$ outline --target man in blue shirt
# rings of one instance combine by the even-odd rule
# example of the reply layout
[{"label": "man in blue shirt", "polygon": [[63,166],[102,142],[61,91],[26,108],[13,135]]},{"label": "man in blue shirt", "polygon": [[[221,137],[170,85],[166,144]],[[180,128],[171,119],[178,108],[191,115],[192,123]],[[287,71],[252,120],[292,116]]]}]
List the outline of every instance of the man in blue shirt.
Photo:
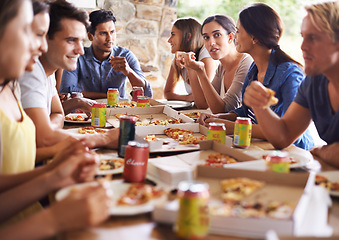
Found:
[{"label": "man in blue shirt", "polygon": [[91,47],[84,49],[85,53],[79,59],[77,63],[77,69],[74,71],[64,71],[63,74],[60,89],[60,93],[77,92],[82,92],[85,97],[94,99],[101,98],[106,98],[108,88],[119,88],[120,99],[127,99],[128,95],[126,92],[126,81],[129,80],[132,86],[143,87],[145,96],[152,97],[152,90],[150,85],[145,78],[138,61],[134,54],[130,50],[115,45],[116,37],[116,32],[115,25],[116,19],[111,11],[101,10],[95,10],[90,15],[90,19],[91,25],[88,32],[88,38],[92,43]]},{"label": "man in blue shirt", "polygon": [[264,86],[258,82],[253,82],[246,89],[244,96],[244,103],[252,108],[259,123],[263,126],[262,131],[268,140],[277,148],[283,148],[287,146],[305,131],[312,120],[313,120],[320,136],[327,144],[327,145],[313,149],[312,153],[319,157],[324,161],[338,168],[339,168],[339,100],[338,96],[339,90],[339,34],[338,30],[339,8],[339,1],[335,1],[316,4],[306,7],[307,14],[303,20],[301,28],[301,34],[303,38],[303,42],[301,46],[305,63],[305,72],[307,76],[305,80],[300,86],[296,97],[281,119],[269,108],[262,107],[269,101],[269,97]]}]

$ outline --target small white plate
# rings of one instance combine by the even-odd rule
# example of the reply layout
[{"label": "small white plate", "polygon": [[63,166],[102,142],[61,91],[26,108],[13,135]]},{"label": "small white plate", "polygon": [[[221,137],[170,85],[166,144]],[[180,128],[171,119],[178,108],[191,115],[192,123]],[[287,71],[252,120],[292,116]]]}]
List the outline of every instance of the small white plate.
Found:
[{"label": "small white plate", "polygon": [[162,103],[169,106],[170,107],[177,110],[182,109],[188,108],[192,107],[192,102],[182,101],[166,100],[167,99],[163,100],[164,99],[160,100],[156,100],[159,101],[161,103]]},{"label": "small white plate", "polygon": [[[124,167],[123,166],[121,167],[116,169],[106,170],[99,170],[97,171],[97,175],[108,175],[119,174],[123,172]],[[98,153],[100,156],[100,160],[118,159],[120,159],[125,160],[122,158],[118,157],[118,154],[116,153]]]},{"label": "small white plate", "polygon": [[[290,168],[296,168],[305,167],[305,166],[313,161],[314,161],[313,157],[309,152],[305,152],[305,155],[297,154],[299,153],[286,152],[288,155],[288,157],[293,158],[298,163],[290,164]],[[267,155],[272,154],[275,152],[277,152],[277,150],[264,150],[266,151],[258,150],[247,150],[243,152],[245,153],[252,156],[256,159],[264,159],[264,156]],[[285,151],[281,151],[284,152],[285,154]]]},{"label": "small white plate", "polygon": [[[65,120],[63,121],[69,123],[73,123],[86,124],[91,123],[91,118],[87,119],[89,120],[83,121],[75,121],[69,120]],[[79,115],[83,117],[84,117],[88,116],[84,113],[71,113],[66,116],[75,117]]]},{"label": "small white plate", "polygon": [[[339,182],[339,171],[327,171],[325,172],[320,172],[316,174],[322,176],[327,177],[330,182]],[[339,191],[329,191],[330,195],[333,196],[339,197]]]},{"label": "small white plate", "polygon": [[[110,210],[110,214],[116,216],[131,215],[135,215],[149,212],[153,211],[155,204],[165,200],[167,196],[165,194],[159,198],[150,201],[144,204],[139,205],[135,206],[120,206],[116,204],[118,200],[127,190],[131,184],[123,182],[123,180],[117,180],[113,181],[110,181],[110,186],[113,192],[113,205]],[[79,184],[68,187],[62,189],[57,192],[55,197],[57,201],[60,201],[69,195],[73,188],[83,188],[87,186],[93,186],[99,184],[96,182],[87,183]]]}]

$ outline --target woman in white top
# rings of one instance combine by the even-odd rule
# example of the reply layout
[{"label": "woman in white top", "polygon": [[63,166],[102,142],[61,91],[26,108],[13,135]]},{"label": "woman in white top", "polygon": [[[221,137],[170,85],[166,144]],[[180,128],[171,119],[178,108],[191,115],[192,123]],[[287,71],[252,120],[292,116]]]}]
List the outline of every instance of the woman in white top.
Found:
[{"label": "woman in white top", "polygon": [[186,68],[195,71],[198,76],[196,79],[192,79],[191,84],[201,88],[200,91],[202,93],[196,101],[197,108],[205,108],[209,107],[213,113],[221,113],[230,111],[241,106],[242,98],[241,90],[248,70],[253,61],[250,55],[237,52],[234,42],[236,27],[234,20],[228,16],[222,15],[215,15],[207,18],[204,22],[201,30],[205,46],[212,58],[221,61],[211,84],[210,78],[205,69],[205,65],[203,61],[196,61],[196,54],[192,52],[183,55],[181,60]]},{"label": "woman in white top", "polygon": [[[182,68],[176,59],[184,52],[193,52],[197,56],[198,60],[203,62],[205,71],[208,77],[212,79],[215,73],[216,65],[204,46],[201,31],[201,24],[196,20],[192,18],[183,18],[177,20],[173,25],[170,38],[168,40],[171,46],[171,52],[176,54],[176,58],[173,60],[164,90],[164,95],[166,99],[171,100],[196,101],[200,97],[199,93],[194,90],[195,86],[192,86],[191,82],[196,82],[198,77],[194,70]],[[186,95],[180,95],[175,93],[175,88],[181,76],[185,83],[185,87],[188,94]]]}]

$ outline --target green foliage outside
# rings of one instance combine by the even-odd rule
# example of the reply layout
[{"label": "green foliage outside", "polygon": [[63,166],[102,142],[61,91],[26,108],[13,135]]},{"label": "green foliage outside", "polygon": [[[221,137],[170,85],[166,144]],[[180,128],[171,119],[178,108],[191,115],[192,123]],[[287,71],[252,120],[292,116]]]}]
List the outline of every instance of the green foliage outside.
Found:
[{"label": "green foliage outside", "polygon": [[238,12],[245,6],[251,3],[258,2],[263,2],[267,4],[277,11],[283,21],[285,26],[283,36],[280,42],[282,49],[302,63],[303,61],[300,46],[302,40],[300,36],[300,27],[303,15],[304,15],[304,5],[314,2],[313,0],[264,0],[260,1],[240,0],[179,0],[177,12],[178,18],[191,16],[197,18],[201,23],[209,16],[217,14],[224,14],[232,17],[236,22],[238,18]]}]

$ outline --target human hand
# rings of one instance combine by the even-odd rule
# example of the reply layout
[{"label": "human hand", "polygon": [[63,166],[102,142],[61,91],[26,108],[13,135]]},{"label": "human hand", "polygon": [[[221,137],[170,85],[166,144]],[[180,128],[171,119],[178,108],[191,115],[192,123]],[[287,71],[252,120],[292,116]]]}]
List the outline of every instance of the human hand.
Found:
[{"label": "human hand", "polygon": [[182,69],[186,66],[184,66],[184,62],[185,52],[181,51],[177,51],[175,54],[175,64],[181,69]]},{"label": "human hand", "polygon": [[109,210],[112,206],[112,191],[107,185],[103,184],[99,184],[95,186],[91,186],[84,188],[72,190],[69,196],[64,199],[63,200],[52,205],[47,211],[50,212],[55,226],[56,232],[60,232],[68,230],[81,228],[94,226],[99,224],[106,220],[109,216]]},{"label": "human hand", "polygon": [[73,184],[80,183],[88,181],[93,181],[95,176],[98,165],[99,160],[99,156],[91,151],[82,152],[76,152],[68,156],[65,160],[50,171],[50,175],[49,179],[54,187],[54,190],[62,188]]},{"label": "human hand", "polygon": [[80,109],[84,112],[85,112],[88,117],[91,117],[92,105],[96,103],[96,101],[86,98],[75,97],[67,100],[63,102],[63,107],[66,115],[75,109],[79,108]]},{"label": "human hand", "polygon": [[271,95],[268,91],[268,90],[261,82],[257,81],[253,81],[245,90],[244,96],[243,100],[246,105],[254,109],[262,109],[266,107],[270,101]]},{"label": "human hand", "polygon": [[320,147],[313,148],[311,151],[311,153],[318,157],[325,162],[336,167],[337,168],[339,168],[339,142],[336,142],[329,145],[325,145]]},{"label": "human hand", "polygon": [[71,155],[75,152],[83,152],[88,151],[88,148],[83,141],[72,137],[69,137],[64,140],[54,145],[53,147],[55,154],[51,162],[46,166],[51,169],[55,167],[64,161],[67,157]]},{"label": "human hand", "polygon": [[200,71],[204,70],[205,63],[204,65],[204,63],[200,61],[196,61],[195,53],[191,52],[187,53],[184,53],[183,62],[184,62],[184,66],[187,68],[193,69],[193,70],[197,71],[201,70]]},{"label": "human hand", "polygon": [[198,120],[199,124],[203,125],[207,127],[208,127],[208,123],[206,123],[207,120],[211,118],[215,118],[215,115],[211,114],[203,113],[202,112]]},{"label": "human hand", "polygon": [[83,141],[87,147],[88,146],[89,148],[100,147],[105,147],[113,149],[117,149],[118,147],[119,132],[119,128],[115,128],[108,130],[106,133],[102,134],[96,134],[88,135],[84,136]]},{"label": "human hand", "polygon": [[131,69],[128,63],[124,57],[115,57],[111,56],[110,62],[112,67],[114,71],[122,71],[122,73],[126,76],[130,73]]}]

